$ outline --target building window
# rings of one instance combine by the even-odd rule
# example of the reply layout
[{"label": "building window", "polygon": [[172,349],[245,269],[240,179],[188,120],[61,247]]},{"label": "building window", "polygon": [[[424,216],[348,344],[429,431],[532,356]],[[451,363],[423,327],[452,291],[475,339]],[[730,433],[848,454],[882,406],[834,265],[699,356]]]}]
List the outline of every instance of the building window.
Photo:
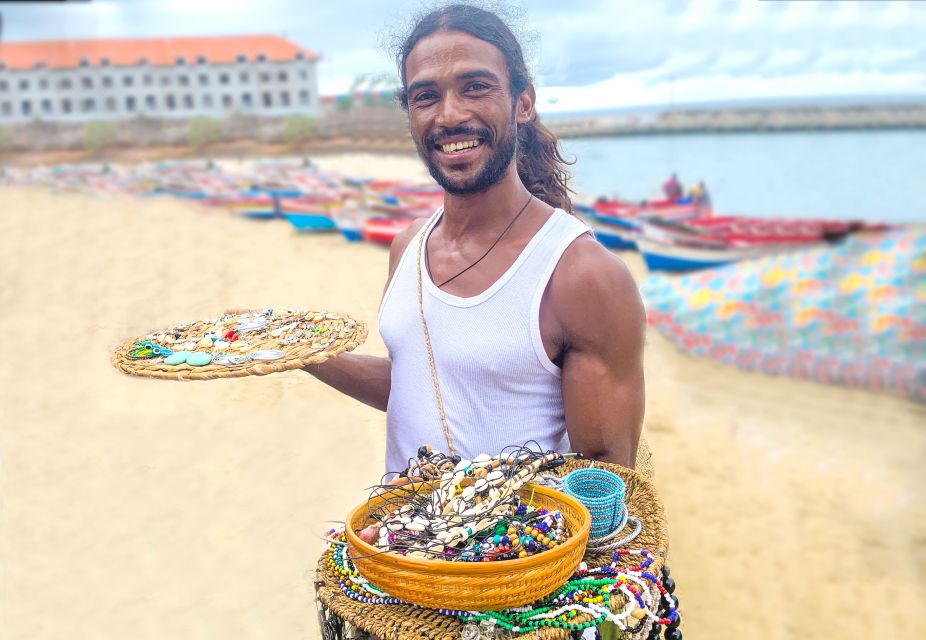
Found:
[{"label": "building window", "polygon": [[87,113],[92,112],[96,110],[96,106],[94,98],[84,98],[81,103],[81,108],[82,112]]},{"label": "building window", "polygon": [[48,86],[48,80],[43,78],[39,80],[38,85],[40,90],[47,90]]},{"label": "building window", "polygon": [[123,85],[127,87],[133,86],[134,78],[131,76],[124,76],[123,79]]},{"label": "building window", "polygon": [[261,83],[268,83],[270,80],[270,74],[266,72],[263,72],[259,74],[259,79]]},{"label": "building window", "polygon": [[27,116],[31,115],[32,109],[31,101],[26,100],[21,103],[21,109],[22,115]]},{"label": "building window", "polygon": [[165,76],[161,76],[160,83],[163,86],[168,86],[171,84],[171,80],[170,76],[164,75]]},{"label": "building window", "polygon": [[58,85],[59,89],[68,90],[66,89],[71,89],[72,85],[71,80],[67,78],[64,78],[59,81]]},{"label": "building window", "polygon": [[244,107],[250,109],[252,106],[252,97],[250,93],[245,93],[241,95],[241,102]]},{"label": "building window", "polygon": [[112,82],[112,78],[108,76],[104,76],[101,81],[104,88],[111,88],[113,83]]},{"label": "building window", "polygon": [[168,110],[174,110],[176,105],[175,98],[173,94],[168,94],[165,99],[165,103]]},{"label": "building window", "polygon": [[288,81],[288,75],[286,71],[281,70],[278,74],[278,79],[279,81],[284,82]]},{"label": "building window", "polygon": [[19,82],[19,89],[22,90],[28,90],[29,88],[29,84],[28,80],[22,78]]},{"label": "building window", "polygon": [[41,103],[42,112],[46,114],[51,114],[53,109],[52,105],[52,101],[49,99],[43,99]]},{"label": "building window", "polygon": [[2,105],[2,115],[6,116],[10,116],[12,114],[12,110],[11,103],[9,102],[3,102]]},{"label": "building window", "polygon": [[213,103],[211,95],[205,95],[202,99],[202,104],[204,108],[212,108],[212,103]]},{"label": "building window", "polygon": [[143,83],[146,87],[151,85],[153,80],[151,76],[147,74],[143,76]]},{"label": "building window", "polygon": [[93,79],[89,77],[83,77],[81,83],[82,81],[82,87],[85,88],[90,89],[88,88],[93,88]]},{"label": "building window", "polygon": [[272,107],[272,96],[270,92],[264,92],[262,95],[262,103],[264,107]]},{"label": "building window", "polygon": [[236,57],[236,61],[239,63],[246,63],[247,61],[247,56],[244,54],[238,54]]},{"label": "building window", "polygon": [[197,63],[200,64],[205,64],[207,61],[205,56],[203,55],[198,55],[196,58]]},{"label": "building window", "polygon": [[186,58],[183,56],[178,56],[176,59],[176,63],[178,66],[182,66],[186,64]]},{"label": "building window", "polygon": [[200,74],[198,78],[199,80],[199,84],[205,86],[209,84],[209,76],[206,74]]},{"label": "building window", "polygon": [[222,104],[223,108],[228,109],[232,108],[233,104],[233,100],[231,95],[226,94],[222,98]]},{"label": "building window", "polygon": [[0,80],[0,91],[7,91],[8,89],[8,85],[7,81],[4,80]]},{"label": "building window", "polygon": [[111,112],[116,110],[116,99],[112,97],[108,97],[105,101],[106,110]]},{"label": "building window", "polygon": [[141,66],[147,65],[148,61],[146,57],[140,57],[137,62],[138,65]]},{"label": "building window", "polygon": [[296,56],[295,55],[296,60],[303,60],[305,57],[304,53],[301,51],[297,51]]},{"label": "building window", "polygon": [[152,95],[148,95],[145,99],[145,104],[147,109],[157,109],[157,103],[156,96]]},{"label": "building window", "polygon": [[81,58],[79,62],[80,67],[88,67],[89,65],[89,60],[86,58]]},{"label": "building window", "polygon": [[105,67],[106,66],[110,66],[110,61],[108,57],[102,57],[100,60],[100,65]]},{"label": "building window", "polygon": [[257,61],[260,62],[266,62],[267,58],[266,54],[262,53],[258,53],[257,57]]},{"label": "building window", "polygon": [[188,86],[189,84],[189,77],[185,75],[182,75],[178,77],[178,84],[181,86]]},{"label": "building window", "polygon": [[300,104],[305,105],[309,104],[309,92],[306,90],[301,90],[299,93],[299,100]]},{"label": "building window", "polygon": [[184,108],[189,109],[194,108],[194,100],[192,95],[186,94],[183,99]]},{"label": "building window", "polygon": [[249,75],[247,72],[243,71],[239,73],[239,79],[241,83],[248,83],[249,81]]},{"label": "building window", "polygon": [[290,106],[290,93],[285,91],[280,93],[280,98],[282,106]]},{"label": "building window", "polygon": [[125,98],[125,107],[127,111],[134,111],[136,108],[136,100],[134,96],[129,96]]},{"label": "building window", "polygon": [[303,69],[299,71],[299,78],[304,81],[308,79],[308,72]]},{"label": "building window", "polygon": [[67,114],[71,113],[71,100],[66,98],[61,101],[61,109],[62,113]]},{"label": "building window", "polygon": [[223,74],[220,74],[219,79],[220,84],[225,85],[229,84],[229,74],[225,73],[221,73]]}]

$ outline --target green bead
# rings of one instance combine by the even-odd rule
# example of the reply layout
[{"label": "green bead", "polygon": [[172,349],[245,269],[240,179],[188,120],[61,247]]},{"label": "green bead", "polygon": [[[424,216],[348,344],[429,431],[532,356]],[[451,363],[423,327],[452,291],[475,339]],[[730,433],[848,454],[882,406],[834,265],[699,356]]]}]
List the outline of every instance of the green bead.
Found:
[{"label": "green bead", "polygon": [[194,366],[204,366],[209,364],[212,360],[212,354],[203,352],[192,352],[186,359],[187,364]]},{"label": "green bead", "polygon": [[178,351],[165,358],[163,362],[167,365],[172,366],[177,366],[186,362],[189,356],[192,355],[192,352],[186,351]]}]

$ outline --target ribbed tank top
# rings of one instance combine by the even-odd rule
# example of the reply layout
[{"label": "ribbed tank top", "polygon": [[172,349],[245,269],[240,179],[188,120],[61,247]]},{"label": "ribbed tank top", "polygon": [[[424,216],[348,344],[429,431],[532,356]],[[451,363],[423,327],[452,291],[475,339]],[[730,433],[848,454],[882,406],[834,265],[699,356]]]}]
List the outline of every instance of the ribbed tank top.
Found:
[{"label": "ribbed tank top", "polygon": [[[422,262],[423,304],[447,421],[457,454],[470,459],[480,453],[496,454],[505,447],[535,440],[544,450],[569,451],[569,442],[565,427],[560,368],[548,358],[542,342],[539,323],[540,302],[548,282],[566,247],[590,228],[564,211],[557,208],[505,273],[485,291],[473,297],[458,297],[436,288]],[[387,411],[386,471],[395,472],[405,469],[422,444],[430,444],[436,451],[448,451],[432,382],[418,307],[416,261],[420,234],[430,234],[443,212],[441,208],[408,245],[386,291],[379,314],[379,329],[391,357],[391,388]]]}]

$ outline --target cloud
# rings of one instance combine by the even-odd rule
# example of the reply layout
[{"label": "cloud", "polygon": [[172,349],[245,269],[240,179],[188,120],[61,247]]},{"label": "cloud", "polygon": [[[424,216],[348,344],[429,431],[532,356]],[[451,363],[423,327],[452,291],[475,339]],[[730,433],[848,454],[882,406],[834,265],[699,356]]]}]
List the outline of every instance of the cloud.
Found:
[{"label": "cloud", "polygon": [[[837,90],[925,91],[926,85],[926,2],[770,2],[718,0],[532,0],[523,0],[526,10],[516,26],[540,36],[535,44],[526,43],[540,90],[563,97],[557,108],[575,95],[597,104],[609,99],[618,107],[636,99],[647,105],[657,98],[667,100],[672,86],[679,100],[684,90],[696,96],[748,94],[767,89],[777,95],[791,89],[805,95],[825,95]],[[290,0],[98,0],[92,3],[4,5],[5,38],[12,40],[92,37],[123,37],[250,33],[278,33],[324,55],[318,71],[322,93],[343,92],[358,74],[392,72],[392,61],[377,48],[385,25],[400,25],[431,0],[348,0],[322,3]]]}]

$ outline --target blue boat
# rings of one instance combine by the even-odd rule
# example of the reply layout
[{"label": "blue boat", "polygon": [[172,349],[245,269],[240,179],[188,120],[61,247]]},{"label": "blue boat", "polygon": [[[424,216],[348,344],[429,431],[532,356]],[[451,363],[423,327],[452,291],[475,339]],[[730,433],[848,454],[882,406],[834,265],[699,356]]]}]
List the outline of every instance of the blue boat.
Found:
[{"label": "blue boat", "polygon": [[294,213],[284,211],[282,215],[300,232],[332,231],[337,229],[334,221],[329,215],[317,213],[316,214],[308,213]]},{"label": "blue boat", "polygon": [[585,218],[587,223],[593,230],[596,239],[604,246],[608,248],[621,251],[626,250],[636,250],[636,237],[639,232],[638,227],[630,221],[617,217],[600,214],[593,208],[586,205],[575,205],[576,212]]},{"label": "blue boat", "polygon": [[348,242],[358,242],[363,240],[362,234],[359,228],[350,228],[341,226],[339,229],[344,237]]},{"label": "blue boat", "polygon": [[321,207],[316,203],[276,198],[277,210],[284,217],[300,232],[308,232],[329,231],[337,229],[334,219]]}]

